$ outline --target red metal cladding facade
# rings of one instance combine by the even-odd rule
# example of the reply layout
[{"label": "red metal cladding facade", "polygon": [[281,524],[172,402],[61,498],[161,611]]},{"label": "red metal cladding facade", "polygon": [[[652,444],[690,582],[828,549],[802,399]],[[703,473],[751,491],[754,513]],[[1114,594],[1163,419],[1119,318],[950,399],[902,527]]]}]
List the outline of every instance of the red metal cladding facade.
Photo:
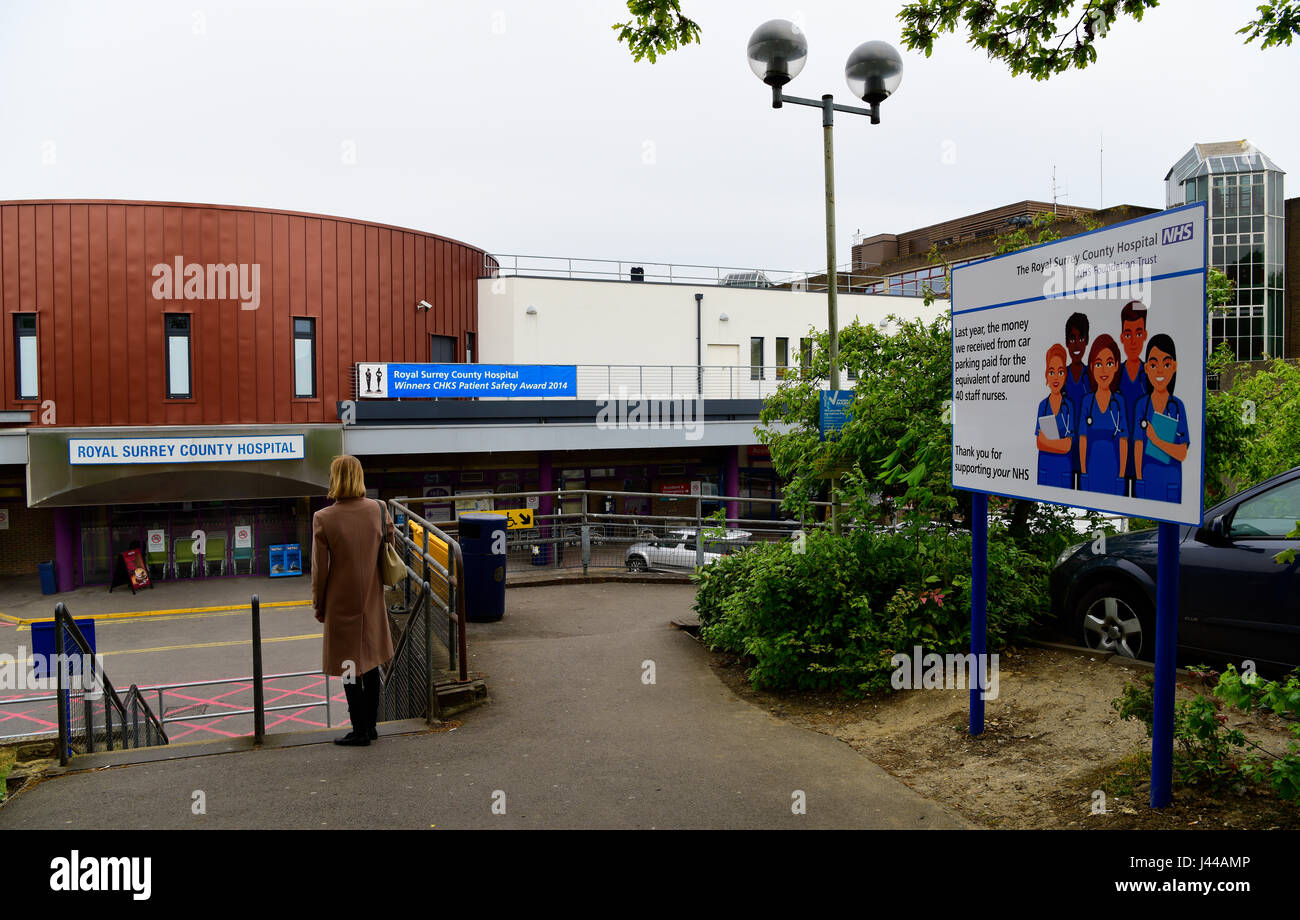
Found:
[{"label": "red metal cladding facade", "polygon": [[[46,401],[52,399],[57,426],[277,424],[336,422],[336,401],[353,397],[352,367],[359,361],[429,362],[432,334],[455,338],[457,362],[465,360],[466,333],[477,332],[477,283],[486,256],[483,250],[436,235],[368,222],[301,213],[215,205],[79,200],[0,202],[0,295],[5,316],[0,371],[4,410],[31,410],[33,425],[40,424]],[[241,299],[183,299],[183,279],[176,279],[171,299],[158,299],[159,264],[174,270],[178,256],[184,265],[241,265],[251,281],[253,264],[259,265],[260,287],[257,309],[247,309]],[[191,399],[167,398],[164,315],[190,314]],[[14,314],[36,313],[39,380],[38,400],[17,400]],[[293,318],[315,318],[316,398],[295,398]],[[416,309],[422,299],[434,309]]]}]

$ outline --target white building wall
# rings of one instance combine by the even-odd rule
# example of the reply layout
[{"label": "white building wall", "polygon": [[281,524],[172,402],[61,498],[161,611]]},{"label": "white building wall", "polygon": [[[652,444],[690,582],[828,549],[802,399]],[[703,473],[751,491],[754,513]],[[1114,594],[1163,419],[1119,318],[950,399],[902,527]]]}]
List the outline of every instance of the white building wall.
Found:
[{"label": "white building wall", "polygon": [[[749,365],[751,336],[765,338],[764,364],[776,365],[776,337],[789,338],[790,365],[799,364],[799,338],[808,337],[810,326],[823,331],[827,323],[826,293],[633,282],[507,277],[479,281],[479,359],[481,363],[655,365],[694,366],[697,362],[695,294],[701,294],[702,342],[707,365],[709,345],[734,346],[739,365]],[[837,302],[841,329],[854,320],[877,325],[890,314],[906,319],[922,317],[929,321],[948,309],[946,300],[926,308],[921,297],[841,294]]]}]

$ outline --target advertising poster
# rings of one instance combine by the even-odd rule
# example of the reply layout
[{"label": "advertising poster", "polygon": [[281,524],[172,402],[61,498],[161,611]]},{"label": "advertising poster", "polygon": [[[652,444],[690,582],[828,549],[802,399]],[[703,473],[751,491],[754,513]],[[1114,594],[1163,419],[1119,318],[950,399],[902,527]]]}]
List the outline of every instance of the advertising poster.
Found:
[{"label": "advertising poster", "polygon": [[957,488],[1183,524],[1201,524],[1203,485],[1206,337],[1206,209],[1199,203],[953,269],[952,291],[953,359],[953,485]]}]

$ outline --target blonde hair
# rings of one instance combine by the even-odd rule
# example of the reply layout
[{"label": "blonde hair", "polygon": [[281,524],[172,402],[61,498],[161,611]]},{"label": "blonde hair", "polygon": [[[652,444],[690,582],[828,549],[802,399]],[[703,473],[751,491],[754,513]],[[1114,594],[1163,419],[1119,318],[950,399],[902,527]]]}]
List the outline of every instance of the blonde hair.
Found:
[{"label": "blonde hair", "polygon": [[356,457],[349,455],[340,455],[333,458],[330,469],[328,497],[332,499],[351,498],[360,498],[365,496],[366,492],[363,469]]}]

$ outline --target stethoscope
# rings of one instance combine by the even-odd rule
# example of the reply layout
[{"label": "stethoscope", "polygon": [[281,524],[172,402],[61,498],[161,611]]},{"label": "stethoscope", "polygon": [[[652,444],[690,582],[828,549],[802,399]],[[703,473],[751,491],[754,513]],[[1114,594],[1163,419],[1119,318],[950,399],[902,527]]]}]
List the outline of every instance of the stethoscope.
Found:
[{"label": "stethoscope", "polygon": [[[1113,394],[1106,412],[1106,416],[1112,421],[1113,429],[1112,436],[1119,433],[1120,429],[1119,422],[1118,410],[1115,404],[1114,396]],[[1093,425],[1093,416],[1089,414],[1086,420],[1086,426],[1090,429]],[[1095,407],[1095,394],[1091,394],[1093,399],[1093,404]],[[1146,423],[1144,419],[1143,426],[1145,427]]]}]

